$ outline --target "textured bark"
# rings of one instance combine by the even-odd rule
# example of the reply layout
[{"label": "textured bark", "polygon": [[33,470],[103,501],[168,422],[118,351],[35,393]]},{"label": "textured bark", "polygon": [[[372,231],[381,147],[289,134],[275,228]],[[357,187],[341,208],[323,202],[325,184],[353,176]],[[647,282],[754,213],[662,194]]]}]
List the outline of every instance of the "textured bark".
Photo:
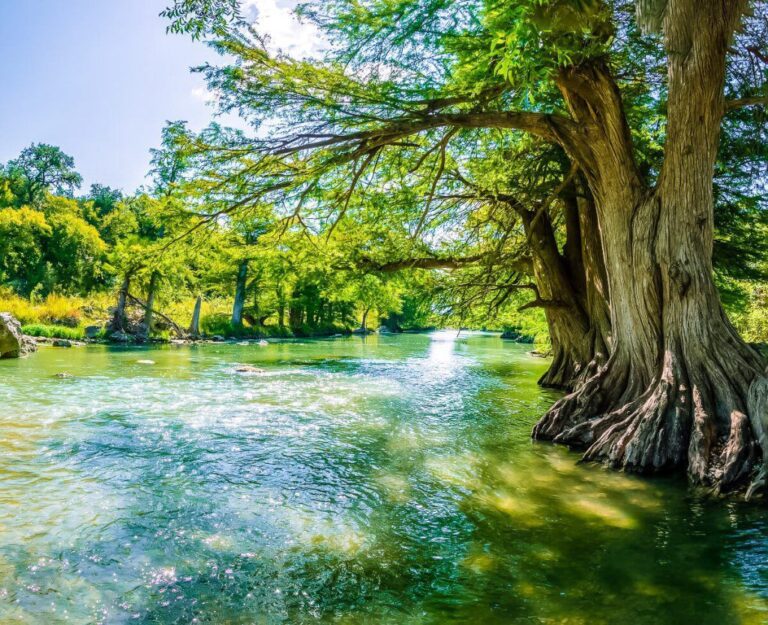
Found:
[{"label": "textured bark", "polygon": [[535,428],[533,436],[586,448],[585,458],[633,471],[656,472],[685,469],[693,483],[708,485],[724,492],[753,483],[750,494],[762,486],[768,441],[764,434],[766,400],[765,361],[742,341],[724,314],[714,282],[711,262],[713,231],[712,178],[724,101],[723,88],[727,47],[743,5],[739,2],[669,0],[663,22],[669,79],[668,128],[664,163],[657,186],[649,189],[642,180],[632,158],[632,146],[618,91],[606,66],[596,64],[563,72],[559,83],[571,114],[584,130],[581,140],[563,139],[569,152],[584,171],[595,198],[609,285],[613,342],[610,359],[572,393],[556,403]]},{"label": "textured bark", "polygon": [[248,268],[248,260],[242,260],[239,265],[236,283],[236,287],[232,313],[231,322],[233,326],[238,326],[242,325],[242,318],[245,305]]},{"label": "textured bark", "polygon": [[567,237],[563,252],[559,251],[554,231],[548,216],[542,213],[538,218],[531,214],[522,214],[531,252],[534,278],[541,301],[546,302],[545,312],[552,344],[553,358],[551,366],[539,381],[542,386],[570,390],[607,359],[610,325],[604,267],[594,206],[589,198],[579,200],[572,194],[564,197]]}]

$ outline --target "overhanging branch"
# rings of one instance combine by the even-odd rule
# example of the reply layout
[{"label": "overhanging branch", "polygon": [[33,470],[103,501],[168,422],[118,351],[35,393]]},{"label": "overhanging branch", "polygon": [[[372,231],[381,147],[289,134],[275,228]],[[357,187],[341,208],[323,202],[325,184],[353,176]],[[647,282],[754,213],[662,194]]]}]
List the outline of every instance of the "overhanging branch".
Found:
[{"label": "overhanging branch", "polygon": [[734,110],[752,106],[768,106],[768,96],[764,95],[762,96],[755,96],[736,99],[726,101],[725,106],[725,112],[727,113]]}]

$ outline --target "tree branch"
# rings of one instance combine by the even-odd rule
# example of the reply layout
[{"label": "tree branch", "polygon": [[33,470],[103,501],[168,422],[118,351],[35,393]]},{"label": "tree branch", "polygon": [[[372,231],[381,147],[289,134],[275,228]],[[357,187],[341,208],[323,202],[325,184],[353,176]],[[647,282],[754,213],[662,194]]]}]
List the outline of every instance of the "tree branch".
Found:
[{"label": "tree branch", "polygon": [[[297,135],[272,151],[276,155],[294,154],[301,151],[357,144],[357,149],[345,155],[339,156],[344,160],[352,160],[364,152],[391,144],[405,137],[435,128],[450,127],[460,129],[509,129],[525,131],[548,141],[558,142],[558,137],[575,132],[576,126],[572,120],[559,115],[514,111],[489,111],[487,112],[428,114],[394,120],[390,123],[376,129],[341,135],[336,134],[320,135]],[[318,140],[300,143],[303,139],[318,138]]]},{"label": "tree branch", "polygon": [[558,300],[547,300],[539,298],[531,301],[518,308],[518,312],[533,308],[564,308],[568,306],[565,302]]},{"label": "tree branch", "polygon": [[[478,263],[489,257],[488,252],[462,257],[423,257],[406,259],[378,264],[365,260],[357,265],[362,269],[373,270],[388,273],[395,272],[406,269],[456,269]],[[529,275],[532,271],[532,260],[527,257],[520,257],[513,260],[503,262],[503,268]]]},{"label": "tree branch", "polygon": [[736,99],[726,101],[725,106],[725,113],[742,108],[753,106],[768,106],[768,98],[767,94],[762,96],[755,96]]}]

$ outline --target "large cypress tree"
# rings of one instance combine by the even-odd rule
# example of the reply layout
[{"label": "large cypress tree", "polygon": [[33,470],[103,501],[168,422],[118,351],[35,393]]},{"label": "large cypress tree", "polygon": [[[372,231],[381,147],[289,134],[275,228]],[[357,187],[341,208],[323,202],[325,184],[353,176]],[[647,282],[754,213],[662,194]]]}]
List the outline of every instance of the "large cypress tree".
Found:
[{"label": "large cypress tree", "polygon": [[[232,66],[204,69],[226,108],[236,108],[256,121],[271,120],[275,129],[268,137],[239,146],[254,156],[247,172],[251,197],[301,207],[317,188],[346,167],[348,191],[338,188],[338,215],[347,211],[352,190],[372,173],[382,152],[420,150],[436,181],[441,177],[449,144],[488,132],[519,132],[561,148],[575,167],[595,210],[595,232],[587,233],[590,241],[600,241],[610,301],[609,357],[546,414],[533,431],[536,437],[586,447],[586,458],[642,473],[685,469],[692,482],[727,490],[751,484],[753,490],[764,485],[768,448],[768,386],[763,358],[740,338],[722,309],[713,274],[714,210],[713,181],[723,118],[746,107],[765,106],[765,52],[760,30],[766,3],[741,0],[658,0],[631,4],[593,0],[522,1],[376,0],[363,4],[336,0],[305,10],[329,38],[324,61],[300,61],[273,52],[222,3],[183,1],[170,10],[177,28],[208,33],[214,46],[238,59]],[[738,70],[749,61],[758,69],[752,73]]]}]

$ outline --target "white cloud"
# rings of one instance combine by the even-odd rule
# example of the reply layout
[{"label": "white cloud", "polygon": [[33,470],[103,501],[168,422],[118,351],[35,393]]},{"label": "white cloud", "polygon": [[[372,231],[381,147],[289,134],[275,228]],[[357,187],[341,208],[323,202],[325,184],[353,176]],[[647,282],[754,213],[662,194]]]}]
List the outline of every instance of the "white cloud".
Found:
[{"label": "white cloud", "polygon": [[215,94],[210,91],[204,86],[199,86],[192,89],[191,94],[193,98],[207,104],[214,102],[216,98]]},{"label": "white cloud", "polygon": [[317,28],[313,24],[299,21],[293,10],[298,3],[294,0],[245,0],[243,7],[247,11],[252,11],[252,16],[258,32],[262,35],[268,37],[268,46],[274,51],[279,50],[297,58],[317,57],[324,46],[324,40]]}]

